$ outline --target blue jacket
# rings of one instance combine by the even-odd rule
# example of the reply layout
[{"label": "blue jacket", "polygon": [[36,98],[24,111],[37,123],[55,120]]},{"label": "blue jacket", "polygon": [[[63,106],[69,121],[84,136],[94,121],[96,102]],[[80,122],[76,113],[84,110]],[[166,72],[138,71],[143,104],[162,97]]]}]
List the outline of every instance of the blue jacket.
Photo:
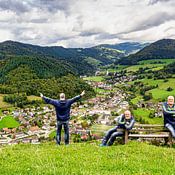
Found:
[{"label": "blue jacket", "polygon": [[128,129],[126,130],[131,130],[134,125],[135,121],[133,116],[131,116],[131,118],[127,120],[125,118],[124,114],[119,116],[114,120],[116,120],[118,124],[117,127],[119,128]]},{"label": "blue jacket", "polygon": [[164,125],[166,125],[168,123],[172,125],[174,128],[175,126],[175,103],[171,108],[167,103],[166,101],[164,104],[163,102],[163,109],[164,121]]},{"label": "blue jacket", "polygon": [[80,94],[79,96],[77,96],[71,99],[63,100],[57,100],[51,99],[47,97],[43,97],[43,99],[45,102],[54,106],[56,111],[57,121],[68,121],[70,118],[70,109],[72,104],[81,98]]}]

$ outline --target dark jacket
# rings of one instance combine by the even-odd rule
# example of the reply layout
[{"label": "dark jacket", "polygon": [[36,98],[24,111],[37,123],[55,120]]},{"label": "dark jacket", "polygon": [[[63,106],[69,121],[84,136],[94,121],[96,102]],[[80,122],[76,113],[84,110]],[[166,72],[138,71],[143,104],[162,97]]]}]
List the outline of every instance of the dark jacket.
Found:
[{"label": "dark jacket", "polygon": [[72,104],[81,98],[80,94],[79,96],[77,96],[71,99],[61,100],[57,100],[51,99],[47,97],[43,97],[43,98],[45,102],[54,106],[56,111],[57,121],[68,121],[70,118],[70,109]]},{"label": "dark jacket", "polygon": [[163,102],[163,109],[164,121],[164,125],[166,125],[168,123],[172,125],[174,128],[175,126],[175,103],[171,108],[167,103],[166,101],[164,104]]},{"label": "dark jacket", "polygon": [[117,124],[118,128],[128,129],[126,130],[131,130],[134,125],[135,121],[133,116],[131,116],[131,118],[127,120],[125,118],[124,114],[120,116],[118,116],[115,120],[117,121],[118,125]]}]

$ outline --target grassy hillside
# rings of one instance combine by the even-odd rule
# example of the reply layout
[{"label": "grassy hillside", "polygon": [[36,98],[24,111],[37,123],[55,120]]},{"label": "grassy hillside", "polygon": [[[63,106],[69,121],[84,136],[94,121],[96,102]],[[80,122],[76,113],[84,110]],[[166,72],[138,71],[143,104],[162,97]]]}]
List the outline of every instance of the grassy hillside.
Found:
[{"label": "grassy hillside", "polygon": [[152,70],[153,71],[160,70],[164,68],[164,66],[165,66],[174,62],[175,60],[173,59],[152,59],[150,60],[146,60],[140,61],[139,60],[138,65],[128,66],[125,70],[133,72],[135,72],[139,70],[139,68],[148,68]]},{"label": "grassy hillside", "polygon": [[31,174],[34,175],[52,175],[56,174],[63,175],[107,175],[111,174],[114,175],[154,175],[167,175],[174,174],[175,170],[174,164],[175,162],[175,149],[171,148],[166,148],[153,146],[142,143],[131,142],[126,145],[121,145],[109,147],[100,147],[96,144],[73,144],[69,146],[61,146],[59,147],[52,143],[48,144],[49,143],[38,145],[19,145],[0,147],[0,174],[7,175],[11,174],[16,175],[22,174],[23,175]]},{"label": "grassy hillside", "polygon": [[15,128],[19,126],[20,124],[11,116],[7,116],[1,119],[3,120],[0,120],[0,129],[5,128]]},{"label": "grassy hillside", "polygon": [[136,109],[138,110],[133,110],[133,113],[135,117],[137,120],[138,121],[142,120],[143,121],[144,119],[144,123],[155,124],[163,124],[163,118],[157,118],[159,117],[155,118],[149,118],[150,113],[151,111],[147,109],[141,108]]},{"label": "grassy hillside", "polygon": [[[175,79],[173,78],[171,78],[167,79],[167,83],[166,81],[165,83],[163,79],[158,80],[150,79],[145,78],[145,79],[138,80],[144,83],[146,86],[146,84],[149,85],[158,85],[158,87],[154,89],[148,91],[147,93],[152,93],[153,99],[153,100],[157,101],[161,101],[167,98],[167,96],[171,95],[175,95],[175,91],[174,86],[175,88]],[[170,87],[174,90],[170,91],[167,91],[167,87],[168,89]],[[132,85],[135,82],[131,82]]]},{"label": "grassy hillside", "polygon": [[5,94],[0,94],[0,108],[5,108],[13,106],[12,105],[3,101],[3,96],[4,98]]}]

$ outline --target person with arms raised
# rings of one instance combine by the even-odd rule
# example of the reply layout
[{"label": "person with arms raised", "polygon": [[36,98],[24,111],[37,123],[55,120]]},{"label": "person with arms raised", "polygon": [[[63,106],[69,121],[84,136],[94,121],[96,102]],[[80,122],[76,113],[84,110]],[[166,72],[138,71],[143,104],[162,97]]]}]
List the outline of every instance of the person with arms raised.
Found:
[{"label": "person with arms raised", "polygon": [[60,94],[60,98],[59,100],[53,99],[46,97],[41,93],[40,94],[41,98],[48,104],[50,104],[54,106],[56,111],[57,124],[56,141],[58,145],[60,145],[61,139],[61,134],[62,126],[64,126],[64,133],[65,133],[64,137],[65,141],[65,145],[68,145],[69,143],[69,125],[70,115],[71,105],[81,98],[81,97],[85,95],[85,91],[84,90],[81,94],[71,99],[66,99],[65,94],[63,93]]}]

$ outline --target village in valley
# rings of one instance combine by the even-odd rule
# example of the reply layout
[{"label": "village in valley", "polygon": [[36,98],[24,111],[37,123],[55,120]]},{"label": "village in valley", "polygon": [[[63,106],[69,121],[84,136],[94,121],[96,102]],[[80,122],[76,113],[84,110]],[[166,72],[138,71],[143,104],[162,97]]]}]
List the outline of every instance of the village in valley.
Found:
[{"label": "village in valley", "polygon": [[[79,102],[73,105],[71,112],[72,117],[70,121],[70,132],[72,136],[72,140],[76,142],[78,137],[78,141],[82,140],[86,140],[90,137],[92,139],[97,139],[101,137],[105,131],[106,128],[110,127],[115,124],[113,120],[125,110],[131,108],[131,104],[127,100],[131,98],[131,94],[126,92],[122,87],[130,85],[126,84],[136,79],[136,75],[122,75],[118,73],[112,74],[116,77],[112,79],[108,77],[112,76],[108,72],[102,77],[107,79],[97,81],[88,77],[83,77],[87,83],[91,85],[95,90],[97,95],[90,99],[83,101]],[[55,137],[56,123],[56,116],[55,112],[54,107],[46,104],[38,107],[13,108],[12,110],[6,109],[2,110],[1,121],[5,116],[10,116],[14,119],[19,123],[19,127],[9,128],[2,128],[0,131],[0,144],[11,144],[26,143],[39,144],[39,143],[47,140],[51,140]],[[136,108],[156,109],[154,117],[162,118],[161,102],[157,103],[149,102],[145,102],[141,100],[136,104]],[[99,78],[101,72],[96,72],[95,77]],[[100,132],[102,133],[100,135],[96,134]]]}]

